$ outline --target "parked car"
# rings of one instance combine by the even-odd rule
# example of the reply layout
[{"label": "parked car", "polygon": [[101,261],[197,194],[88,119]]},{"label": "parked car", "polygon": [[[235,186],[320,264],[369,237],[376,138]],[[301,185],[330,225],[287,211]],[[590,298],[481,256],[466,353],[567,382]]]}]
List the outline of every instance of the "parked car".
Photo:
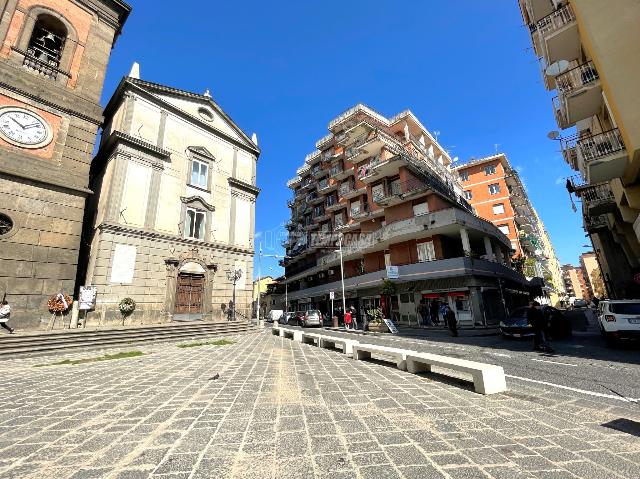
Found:
[{"label": "parked car", "polygon": [[283,317],[284,311],[282,310],[272,310],[267,313],[265,320],[268,322],[281,321],[282,315]]},{"label": "parked car", "polygon": [[305,327],[310,326],[319,326],[319,327],[323,326],[324,317],[322,313],[318,310],[310,310],[305,313],[301,326]]},{"label": "parked car", "polygon": [[598,320],[602,336],[606,339],[610,345],[621,339],[640,339],[640,300],[601,300],[598,306]]},{"label": "parked car", "polygon": [[303,327],[304,325],[305,312],[303,311],[298,311],[293,314],[295,315],[291,317],[288,324],[294,324]]},{"label": "parked car", "polygon": [[289,322],[293,319],[297,319],[297,313],[293,312],[288,312],[284,313],[280,320],[281,324],[289,324]]},{"label": "parked car", "polygon": [[573,309],[586,309],[588,306],[588,304],[586,300],[582,299],[576,299],[572,305]]},{"label": "parked car", "polygon": [[[527,311],[528,307],[520,307],[515,309],[510,313],[509,317],[499,323],[500,329],[503,336],[510,337],[532,337],[534,334],[533,329],[527,320]],[[542,312],[548,320],[547,327],[547,331],[552,339],[560,339],[572,336],[572,328],[571,323],[562,312],[555,308],[548,306],[541,306]]]}]

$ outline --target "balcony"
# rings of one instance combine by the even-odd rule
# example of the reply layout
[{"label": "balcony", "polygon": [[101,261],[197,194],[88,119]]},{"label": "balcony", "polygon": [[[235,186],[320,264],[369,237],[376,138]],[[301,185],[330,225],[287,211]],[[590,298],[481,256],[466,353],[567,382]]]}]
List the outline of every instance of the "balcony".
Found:
[{"label": "balcony", "polygon": [[358,178],[366,184],[369,184],[378,179],[398,174],[400,166],[403,164],[401,156],[394,156],[384,159],[379,155],[370,160],[367,164],[358,168]]},{"label": "balcony", "polygon": [[599,183],[601,184],[585,185],[575,187],[576,193],[581,199],[583,203],[583,211],[585,215],[595,216],[610,212],[615,210],[615,198],[609,184],[607,183]]},{"label": "balcony", "polygon": [[345,203],[342,203],[336,200],[334,201],[328,201],[326,202],[325,211],[336,211],[343,207],[347,206],[346,205]]},{"label": "balcony", "polygon": [[329,133],[329,134],[317,141],[315,147],[319,150],[323,150],[329,146],[330,146],[333,141],[334,137],[333,133]]},{"label": "balcony", "polygon": [[329,181],[329,179],[328,178],[324,178],[318,182],[318,193],[323,194],[325,194],[336,189],[337,189],[337,183],[335,182]]},{"label": "balcony", "polygon": [[568,163],[577,171],[582,172],[587,182],[591,184],[605,182],[623,176],[628,163],[628,155],[621,135],[618,129],[613,129],[599,134],[569,138],[563,142],[563,154]]},{"label": "balcony", "polygon": [[318,179],[328,174],[328,173],[327,169],[321,168],[317,166],[312,169],[312,176],[314,179]]},{"label": "balcony", "polygon": [[588,215],[584,217],[584,229],[589,233],[595,233],[600,230],[609,229],[609,224],[607,219],[607,215],[602,215],[592,216]]},{"label": "balcony", "polygon": [[554,108],[556,112],[556,118],[560,127],[564,129],[573,125],[577,122],[591,117],[600,112],[602,107],[602,90],[598,73],[591,61],[577,66],[556,77],[556,83],[559,93],[554,102]]},{"label": "balcony", "polygon": [[580,57],[581,53],[581,44],[575,15],[572,10],[571,6],[568,4],[546,16],[530,27],[532,34],[534,47],[538,56],[544,57],[547,65],[551,64],[562,59],[570,61]]},{"label": "balcony", "polygon": [[430,190],[430,187],[420,180],[415,178],[413,178],[404,182],[394,182],[390,183],[389,187],[383,194],[373,194],[373,200],[379,205],[387,207],[400,203],[420,194]]},{"label": "balcony", "polygon": [[525,3],[529,17],[530,21],[534,22],[534,23],[545,17],[553,12],[553,3],[549,0],[526,0]]}]

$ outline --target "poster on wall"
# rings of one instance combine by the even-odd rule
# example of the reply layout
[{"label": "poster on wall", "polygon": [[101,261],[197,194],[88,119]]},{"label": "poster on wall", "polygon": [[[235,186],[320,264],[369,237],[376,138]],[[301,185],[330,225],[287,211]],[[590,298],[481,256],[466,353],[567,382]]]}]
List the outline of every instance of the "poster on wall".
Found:
[{"label": "poster on wall", "polygon": [[97,287],[93,286],[81,286],[79,292],[79,310],[94,310],[96,305]]},{"label": "poster on wall", "polygon": [[135,268],[136,250],[136,246],[121,244],[116,244],[115,247],[112,260],[112,266],[110,282],[112,283],[131,284],[133,281],[133,277]]}]

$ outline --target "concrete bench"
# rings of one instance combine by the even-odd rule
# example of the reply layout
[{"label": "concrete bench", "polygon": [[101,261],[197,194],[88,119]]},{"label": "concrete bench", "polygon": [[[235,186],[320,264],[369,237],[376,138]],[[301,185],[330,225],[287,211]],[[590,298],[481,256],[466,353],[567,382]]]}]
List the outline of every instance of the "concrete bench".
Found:
[{"label": "concrete bench", "polygon": [[280,327],[278,330],[279,332],[280,337],[289,338],[290,338],[295,341],[301,342],[303,338],[303,331],[296,330],[292,330]]},{"label": "concrete bench", "polygon": [[503,392],[507,390],[503,367],[456,358],[449,357],[426,353],[409,352],[406,357],[406,364],[408,372],[414,373],[425,372],[431,372],[433,366],[437,366],[443,368],[470,374],[472,375],[474,387],[475,391],[481,394],[493,394]]},{"label": "concrete bench", "polygon": [[314,333],[302,332],[302,343],[305,344],[319,345],[320,339],[322,337],[319,333]]},{"label": "concrete bench", "polygon": [[327,349],[332,348],[337,349],[341,349],[344,354],[353,355],[353,347],[355,344],[359,344],[359,341],[344,338],[328,336],[321,336],[319,342],[319,347]]},{"label": "concrete bench", "polygon": [[412,353],[415,351],[409,351],[402,349],[376,345],[370,344],[363,344],[359,343],[352,346],[353,352],[353,358],[359,360],[371,358],[372,353],[381,356],[391,358],[393,359],[399,369],[406,371],[407,369],[406,362],[408,353]]}]

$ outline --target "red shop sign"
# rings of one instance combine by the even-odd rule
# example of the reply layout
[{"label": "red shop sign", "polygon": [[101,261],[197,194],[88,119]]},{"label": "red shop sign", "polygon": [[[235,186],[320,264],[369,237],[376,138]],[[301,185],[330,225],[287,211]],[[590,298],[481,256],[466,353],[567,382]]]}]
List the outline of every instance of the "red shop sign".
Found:
[{"label": "red shop sign", "polygon": [[446,294],[451,297],[463,297],[467,295],[467,293],[465,292],[450,292]]}]

